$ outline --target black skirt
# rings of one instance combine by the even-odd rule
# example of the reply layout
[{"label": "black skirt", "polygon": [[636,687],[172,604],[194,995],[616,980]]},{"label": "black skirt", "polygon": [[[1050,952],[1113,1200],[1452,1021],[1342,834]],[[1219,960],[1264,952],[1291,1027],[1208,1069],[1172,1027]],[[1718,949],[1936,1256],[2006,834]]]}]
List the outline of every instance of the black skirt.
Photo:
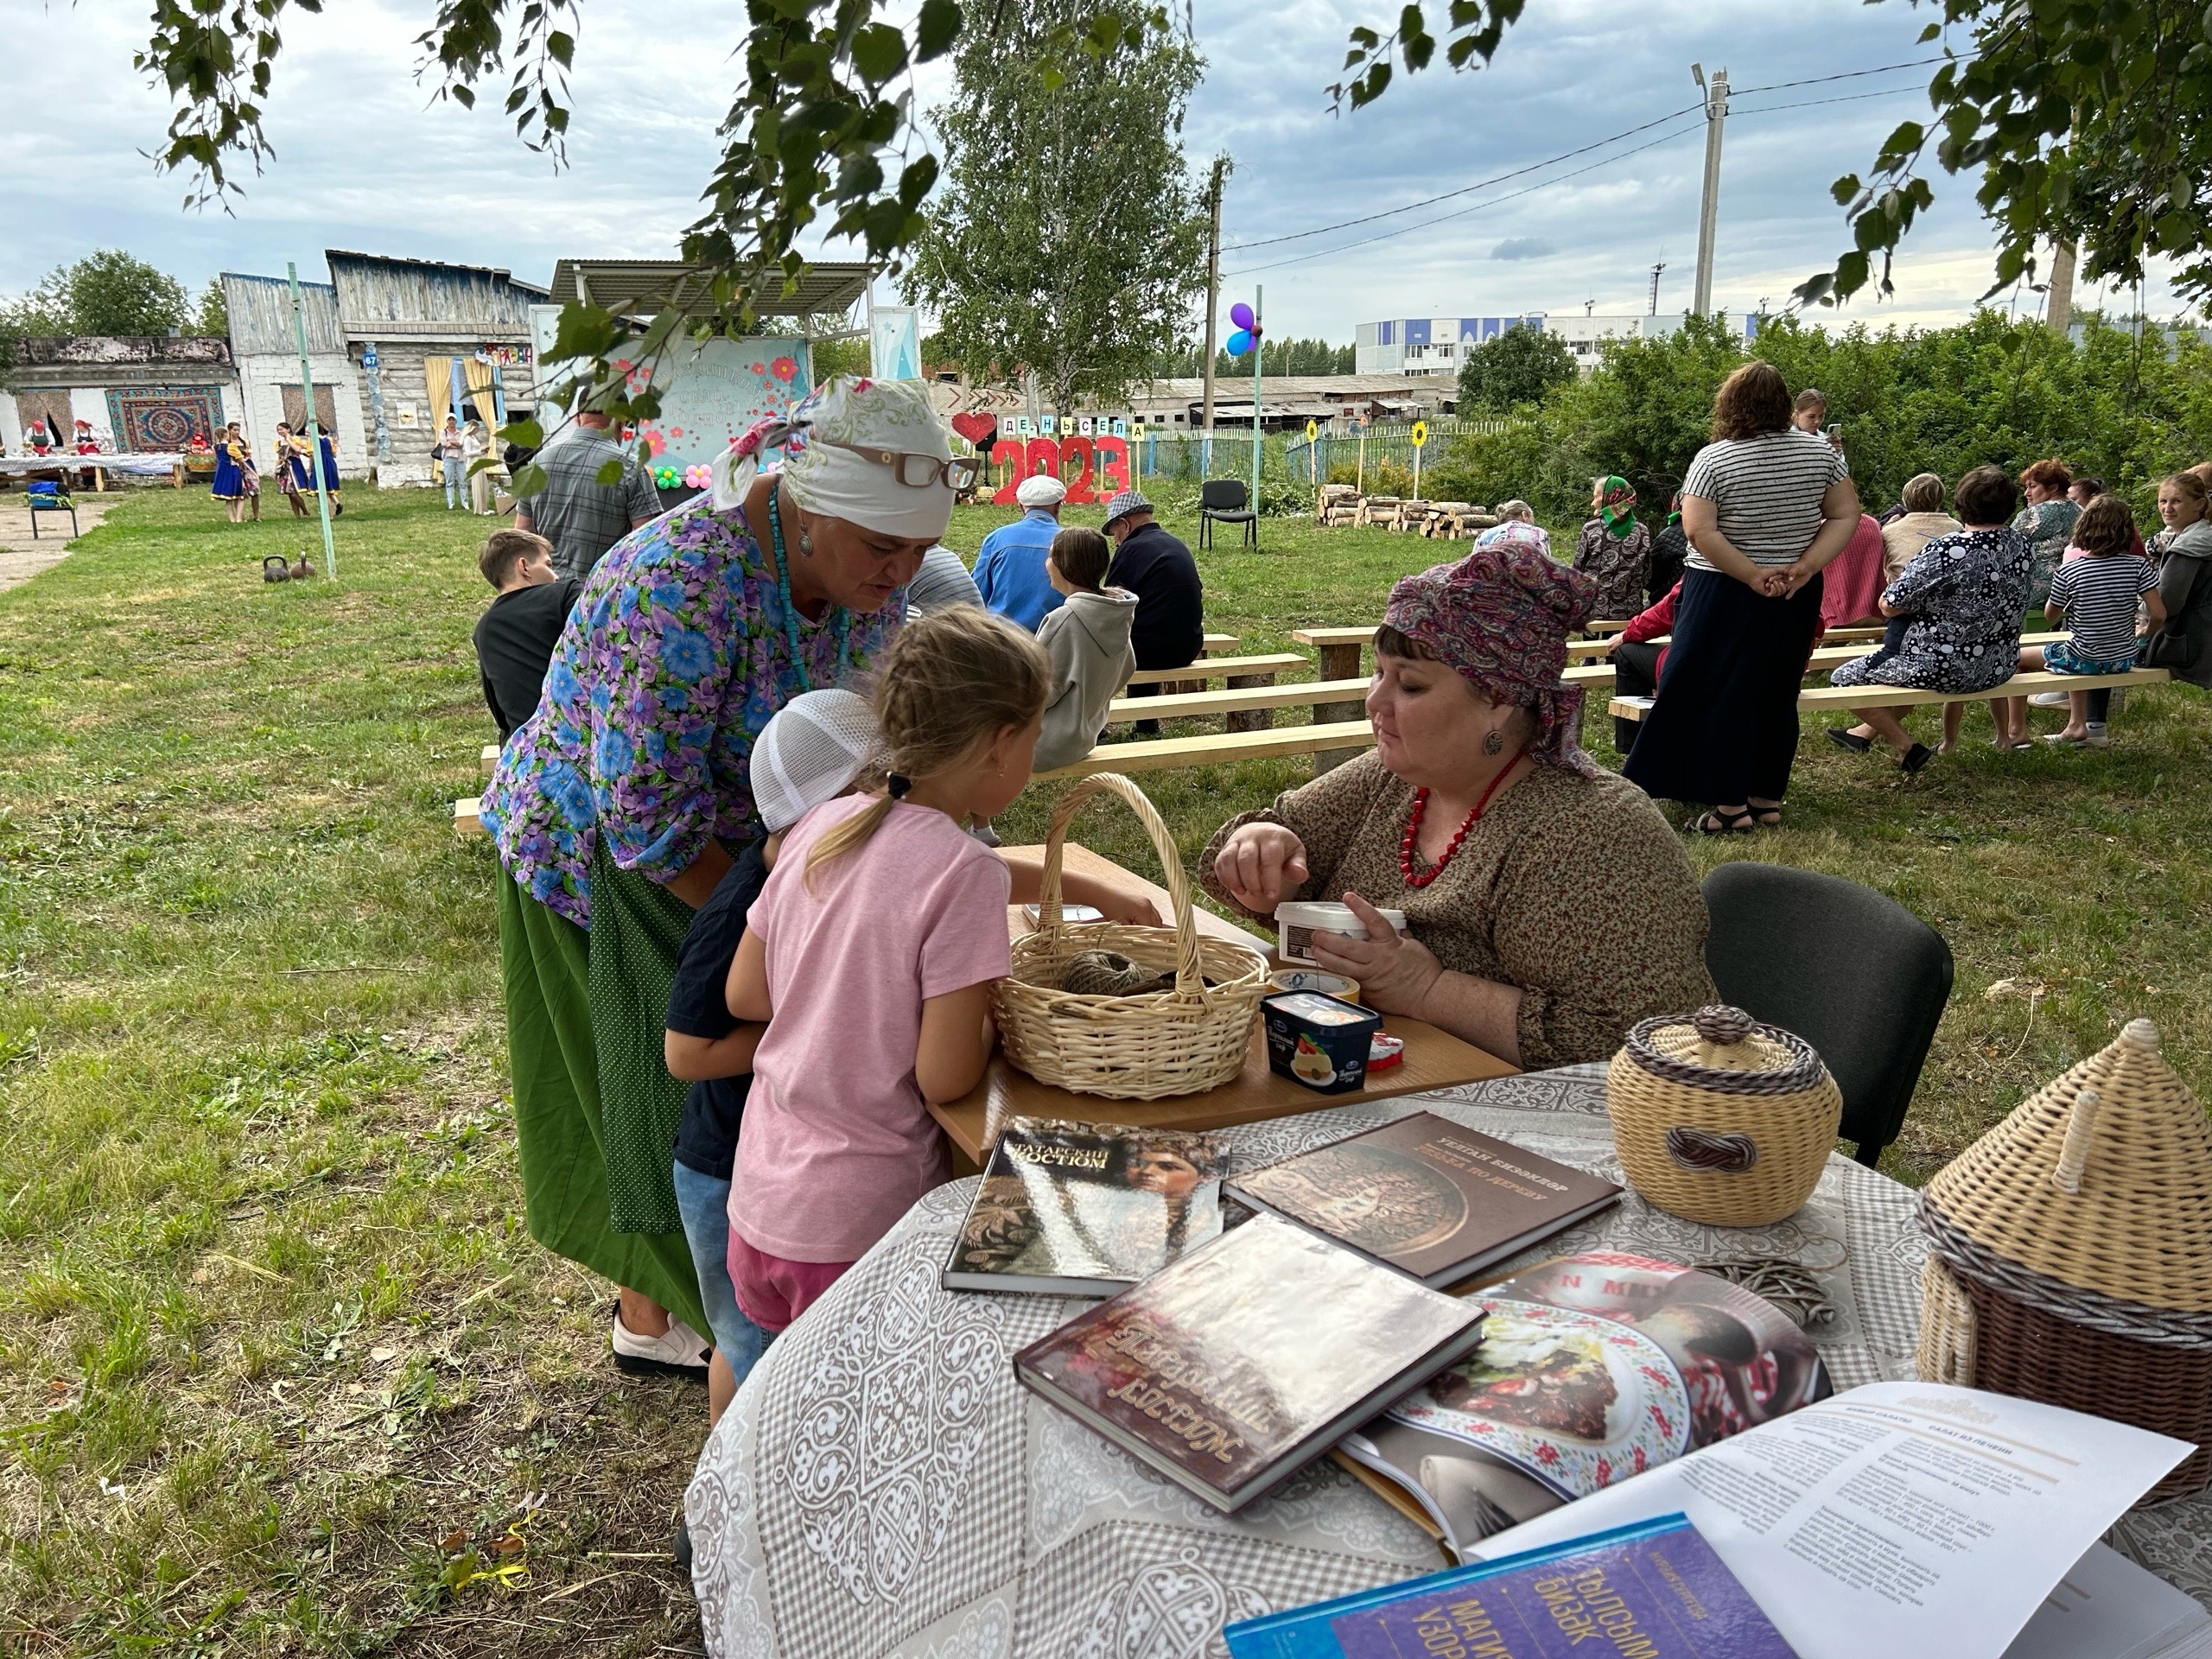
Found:
[{"label": "black skirt", "polygon": [[1653,707],[1648,713],[1623,773],[1655,798],[1696,803],[1739,804],[1753,798],[1784,799],[1799,733],[1797,701],[1813,639],[1819,627],[1822,580],[1817,575],[1788,601],[1765,597],[1730,575],[1695,569],[1685,570],[1672,636]]}]

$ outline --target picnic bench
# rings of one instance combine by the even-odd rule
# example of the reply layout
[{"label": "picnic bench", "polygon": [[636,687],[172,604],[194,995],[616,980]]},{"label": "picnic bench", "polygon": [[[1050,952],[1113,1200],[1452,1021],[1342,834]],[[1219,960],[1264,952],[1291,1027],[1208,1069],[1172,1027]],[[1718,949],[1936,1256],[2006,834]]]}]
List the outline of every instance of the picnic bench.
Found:
[{"label": "picnic bench", "polygon": [[[1327,769],[1322,762],[1347,758],[1375,744],[1371,727],[1364,718],[1352,720],[1103,745],[1078,761],[1033,774],[1036,780],[1072,779],[1103,772],[1128,772],[1233,763],[1242,760],[1308,754],[1314,757],[1317,771]],[[1294,688],[1310,695],[1312,685]]]},{"label": "picnic bench", "polygon": [[[2037,671],[2018,672],[1994,687],[1976,692],[1947,693],[1916,688],[1879,685],[1817,687],[1802,692],[1797,704],[1801,714],[1827,710],[1906,707],[1929,703],[1984,702],[2050,691],[2072,691],[2164,683],[2172,677],[2168,670],[2138,668],[2121,673],[2104,675],[2062,674]],[[1640,722],[1651,705],[1649,698],[1612,698],[1609,708],[1615,717]]]}]

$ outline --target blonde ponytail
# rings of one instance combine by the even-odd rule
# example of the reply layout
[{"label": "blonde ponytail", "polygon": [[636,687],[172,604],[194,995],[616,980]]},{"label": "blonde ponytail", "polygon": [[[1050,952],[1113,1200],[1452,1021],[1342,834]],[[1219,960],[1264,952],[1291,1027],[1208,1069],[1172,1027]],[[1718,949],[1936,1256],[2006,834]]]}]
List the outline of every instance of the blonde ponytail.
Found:
[{"label": "blonde ponytail", "polygon": [[[1031,633],[978,607],[962,606],[905,624],[879,661],[871,702],[883,740],[886,769],[912,785],[953,770],[1006,729],[1024,728],[1040,715],[1050,698],[1050,662]],[[895,801],[887,792],[865,810],[835,824],[817,840],[807,855],[806,878],[810,891],[820,868],[865,845],[888,816]]]}]

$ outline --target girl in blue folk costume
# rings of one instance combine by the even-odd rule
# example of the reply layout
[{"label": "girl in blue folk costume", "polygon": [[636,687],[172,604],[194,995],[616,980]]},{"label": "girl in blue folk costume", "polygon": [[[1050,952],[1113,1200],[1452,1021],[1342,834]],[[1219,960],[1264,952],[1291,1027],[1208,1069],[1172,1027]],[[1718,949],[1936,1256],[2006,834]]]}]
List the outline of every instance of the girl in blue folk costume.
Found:
[{"label": "girl in blue folk costume", "polygon": [[318,427],[302,429],[291,461],[295,486],[303,499],[313,494],[315,487],[315,464],[307,446],[311,431],[319,443],[323,479],[329,495],[331,517],[335,518],[343,514],[340,495],[340,481],[333,443],[327,430]]},{"label": "girl in blue folk costume", "polygon": [[228,519],[234,524],[241,521],[245,494],[244,470],[240,461],[241,445],[238,443],[235,425],[222,429],[217,435],[213,448],[215,468],[211,487],[211,496],[225,504]]}]

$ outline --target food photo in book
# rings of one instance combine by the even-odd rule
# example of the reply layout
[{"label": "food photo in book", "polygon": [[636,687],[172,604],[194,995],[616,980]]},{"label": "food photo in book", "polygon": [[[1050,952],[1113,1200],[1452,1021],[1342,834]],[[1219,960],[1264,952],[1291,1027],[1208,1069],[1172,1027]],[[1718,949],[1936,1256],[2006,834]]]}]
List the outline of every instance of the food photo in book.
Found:
[{"label": "food photo in book", "polygon": [[1670,1262],[1601,1251],[1546,1262],[1477,1295],[1487,1316],[1479,1348],[1344,1441],[1339,1456],[1458,1554],[1476,1541],[1827,1395],[1828,1377],[1809,1341],[1778,1308],[1738,1286]]}]

